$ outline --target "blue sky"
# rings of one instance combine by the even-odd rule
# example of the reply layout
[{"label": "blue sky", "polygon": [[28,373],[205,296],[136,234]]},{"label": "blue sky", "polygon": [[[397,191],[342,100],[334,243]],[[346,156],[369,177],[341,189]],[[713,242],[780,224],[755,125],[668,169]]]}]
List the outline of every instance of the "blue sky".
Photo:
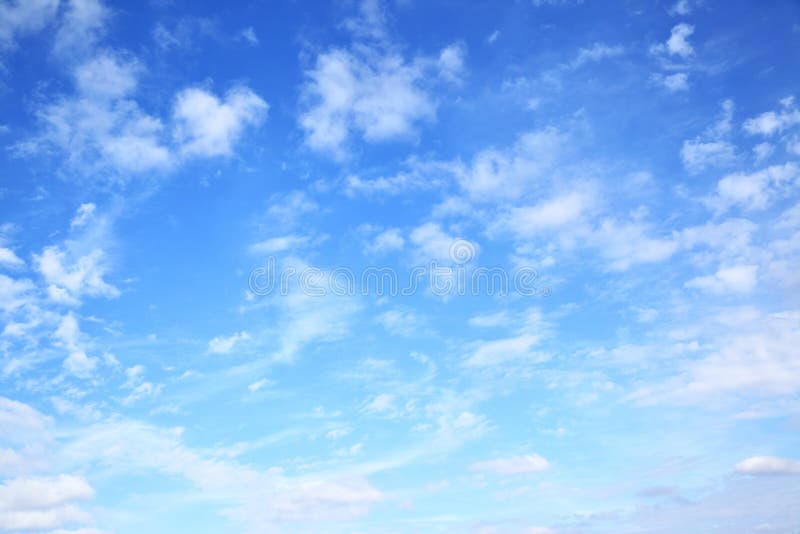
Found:
[{"label": "blue sky", "polygon": [[800,533],[800,100],[800,4],[790,0],[769,2],[693,0],[599,2],[590,0],[243,2],[1,0],[0,10],[0,532],[97,533],[247,532],[559,534],[563,533]]}]

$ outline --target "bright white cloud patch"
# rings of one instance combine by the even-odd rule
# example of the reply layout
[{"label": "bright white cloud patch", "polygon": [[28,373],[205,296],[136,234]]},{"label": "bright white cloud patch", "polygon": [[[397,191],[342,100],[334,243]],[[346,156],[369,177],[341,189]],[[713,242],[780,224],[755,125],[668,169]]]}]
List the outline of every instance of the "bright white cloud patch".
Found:
[{"label": "bright white cloud patch", "polygon": [[249,125],[258,124],[264,117],[268,109],[267,103],[246,87],[240,87],[228,91],[222,101],[212,94],[201,89],[188,89],[178,93],[173,113],[175,121],[175,135],[182,153],[206,157],[231,155],[234,145],[240,137],[244,128]]},{"label": "bright white cloud patch", "polygon": [[740,265],[736,266],[720,268],[715,274],[693,278],[686,283],[687,287],[694,288],[713,293],[721,294],[728,293],[749,293],[756,287],[758,265]]},{"label": "bright white cloud patch", "polygon": [[91,516],[77,506],[76,502],[84,501],[94,497],[94,490],[80,477],[65,475],[54,477],[36,477],[18,478],[5,481],[0,487],[0,529],[13,532],[20,531],[38,531],[66,526],[83,525],[93,522]]},{"label": "bright white cloud patch", "polygon": [[736,464],[735,468],[737,472],[750,475],[777,475],[800,474],[800,461],[791,459],[771,456],[754,456]]}]

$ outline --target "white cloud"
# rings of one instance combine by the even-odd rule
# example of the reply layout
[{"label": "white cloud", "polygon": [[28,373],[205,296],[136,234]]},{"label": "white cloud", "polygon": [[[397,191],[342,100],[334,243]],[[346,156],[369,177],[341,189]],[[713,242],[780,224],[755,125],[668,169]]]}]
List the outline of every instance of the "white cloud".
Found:
[{"label": "white cloud", "polygon": [[37,109],[37,117],[42,127],[39,135],[14,146],[16,152],[25,156],[51,153],[53,148],[64,154],[69,168],[87,174],[95,174],[112,170],[118,173],[114,178],[126,177],[130,174],[171,170],[188,157],[230,156],[245,127],[260,122],[267,110],[268,105],[247,87],[238,87],[228,92],[222,100],[205,90],[194,88],[182,90],[176,97],[172,114],[167,125],[159,118],[143,112],[135,98],[138,91],[138,79],[143,70],[136,60],[109,52],[102,52],[74,68],[75,93],[71,95],[55,98]]},{"label": "white cloud", "polygon": [[800,169],[793,161],[780,165],[774,165],[752,173],[740,172],[727,175],[718,181],[716,195],[707,200],[708,205],[716,209],[722,211],[734,206],[739,206],[747,210],[761,210],[770,205],[774,198],[779,196],[785,191],[795,188],[800,177]]},{"label": "white cloud", "polygon": [[592,199],[590,195],[584,193],[572,192],[545,200],[533,206],[513,207],[506,212],[500,214],[496,221],[492,223],[491,228],[507,230],[521,238],[529,237],[573,223],[579,220],[592,205]]},{"label": "white cloud", "polygon": [[683,72],[679,72],[659,78],[664,87],[673,92],[685,91],[689,89],[688,74]]},{"label": "white cloud", "polygon": [[346,20],[343,25],[355,38],[365,41],[353,43],[349,48],[331,48],[317,56],[313,67],[306,71],[307,82],[303,85],[301,103],[303,109],[297,121],[305,132],[305,141],[310,148],[340,158],[346,154],[348,142],[354,135],[370,143],[413,137],[420,123],[434,120],[437,104],[429,91],[437,81],[458,82],[464,71],[464,48],[454,43],[442,49],[437,57],[418,56],[408,59],[398,52],[402,47],[389,44],[386,28],[386,18],[381,5],[377,0],[365,0],[360,3],[358,16]]},{"label": "white cloud", "polygon": [[415,260],[422,262],[434,260],[446,263],[450,263],[457,259],[461,261],[461,257],[455,259],[452,248],[458,243],[464,244],[464,251],[468,257],[467,261],[475,258],[479,249],[478,243],[458,238],[447,233],[437,223],[429,222],[421,225],[412,230],[409,237],[410,242],[416,246]]},{"label": "white cloud", "polygon": [[300,248],[309,245],[310,237],[301,235],[291,234],[289,235],[275,237],[260,241],[250,245],[249,250],[254,253],[265,254],[272,254]]},{"label": "white cloud", "polygon": [[94,491],[82,478],[68,475],[60,475],[55,477],[29,477],[12,479],[0,484],[0,530],[9,531],[36,530],[54,529],[62,526],[92,523],[91,516],[76,506],[75,502],[94,498]]},{"label": "white cloud", "polygon": [[696,288],[707,292],[716,294],[737,293],[750,293],[756,287],[758,266],[756,265],[739,265],[735,266],[720,268],[716,273],[712,275],[696,277],[686,282],[685,286],[691,288]]},{"label": "white cloud", "polygon": [[96,205],[92,203],[82,203],[79,207],[75,215],[70,224],[71,229],[82,227],[86,225],[94,216],[96,209]]},{"label": "white cloud", "polygon": [[140,422],[118,418],[88,426],[61,447],[58,457],[67,465],[81,466],[98,462],[108,467],[107,472],[120,476],[128,474],[146,472],[172,479],[179,477],[188,482],[206,497],[225,502],[224,516],[236,523],[239,531],[253,532],[283,528],[287,522],[302,521],[341,521],[356,518],[366,513],[372,505],[385,499],[384,494],[359,475],[348,475],[337,473],[315,473],[304,470],[302,475],[286,476],[280,468],[259,470],[214,454],[189,448],[182,442],[180,429],[159,428]]},{"label": "white cloud", "polygon": [[107,24],[111,16],[111,10],[104,5],[101,0],[68,0],[66,9],[57,29],[53,47],[54,53],[60,56],[85,54],[94,48],[97,42],[105,32]]},{"label": "white cloud", "polygon": [[420,320],[413,312],[401,310],[388,310],[377,316],[377,321],[389,332],[396,335],[407,336],[411,336],[418,334],[424,330]]},{"label": "white cloud", "polygon": [[366,247],[367,252],[371,254],[379,254],[402,249],[405,243],[405,240],[402,235],[400,229],[396,228],[391,228],[378,233]]},{"label": "white cloud", "polygon": [[697,173],[702,171],[709,167],[721,167],[729,165],[735,161],[735,148],[730,142],[724,141],[713,141],[705,142],[697,140],[690,141],[688,140],[683,143],[681,151],[681,157],[684,165],[687,170],[692,173]]},{"label": "white cloud", "polygon": [[560,155],[567,140],[566,135],[554,128],[550,127],[539,130],[528,132],[520,136],[512,148],[501,150],[493,148],[485,149],[477,154],[469,167],[459,170],[457,177],[459,183],[472,199],[478,202],[491,202],[500,199],[515,199],[543,183]]},{"label": "white cloud", "polygon": [[137,86],[138,64],[109,53],[103,53],[77,67],[75,81],[76,93],[69,97],[56,98],[52,103],[42,105],[36,112],[43,131],[39,136],[17,145],[16,150],[23,155],[35,155],[56,148],[63,152],[69,165],[75,169],[91,172],[109,168],[123,172],[139,172],[168,169],[174,162],[163,138],[163,125],[160,120],[142,112],[136,102],[130,99]]},{"label": "white cloud", "polygon": [[417,122],[434,119],[436,105],[421,85],[426,71],[419,62],[407,63],[401,56],[368,50],[363,54],[335,49],[319,55],[314,68],[306,72],[308,80],[303,89],[306,110],[301,114],[299,121],[306,134],[306,143],[313,149],[341,156],[346,142],[353,133],[360,134],[367,142],[376,142],[396,138],[408,137],[415,133]]},{"label": "white cloud", "polygon": [[647,235],[647,227],[641,223],[633,222],[620,223],[611,219],[607,219],[602,221],[598,228],[590,234],[589,240],[609,262],[611,270],[624,271],[634,265],[648,263],[660,262],[672,256],[678,250],[678,245],[673,239],[652,237]]},{"label": "white cloud", "polygon": [[253,27],[247,27],[240,32],[241,37],[249,44],[252,46],[255,46],[259,44],[259,40],[257,36]]},{"label": "white cloud", "polygon": [[24,261],[15,254],[13,250],[5,247],[0,247],[0,264],[7,267],[18,268],[24,266]]},{"label": "white cloud", "polygon": [[600,42],[595,42],[590,48],[580,48],[577,56],[570,65],[571,68],[577,68],[589,62],[593,62],[622,55],[624,51],[624,47],[617,45],[610,45]]},{"label": "white cloud", "polygon": [[685,16],[690,14],[692,10],[692,4],[690,0],[677,0],[675,4],[670,8],[669,13],[672,15],[676,15]]},{"label": "white cloud", "polygon": [[48,285],[48,294],[51,300],[66,304],[77,304],[83,296],[115,298],[120,294],[117,288],[109,284],[103,279],[108,269],[104,251],[100,249],[94,249],[84,255],[75,258],[75,252],[58,246],[47,246],[40,255],[34,255],[34,263],[37,270],[41,273]]},{"label": "white cloud", "polygon": [[183,90],[177,95],[173,113],[175,124],[175,136],[183,154],[206,157],[221,156],[230,156],[233,150],[233,146],[239,139],[246,126],[261,123],[268,110],[268,104],[247,87],[237,87],[227,92],[223,100],[202,89],[194,88]]},{"label": "white cloud", "polygon": [[58,8],[59,0],[18,0],[0,3],[0,49],[14,47],[16,38],[41,30],[54,19]]},{"label": "white cloud", "polygon": [[35,288],[34,284],[30,280],[24,279],[14,279],[4,274],[0,274],[0,308],[5,312],[11,312],[23,306],[29,301],[29,297]]},{"label": "white cloud", "polygon": [[684,141],[681,152],[681,157],[685,168],[691,173],[699,173],[710,167],[722,167],[730,165],[736,161],[735,147],[729,140],[729,135],[732,130],[732,122],[734,110],[734,104],[732,100],[724,100],[721,104],[722,110],[718,120],[700,135],[693,139]]},{"label": "white cloud", "polygon": [[138,73],[141,68],[136,62],[125,62],[119,57],[107,53],[103,53],[77,67],[75,71],[75,79],[76,87],[80,93],[86,97],[94,97],[104,99],[112,99],[124,97],[135,91],[138,83]]},{"label": "white cloud", "polygon": [[475,367],[494,366],[516,360],[544,361],[548,356],[537,353],[532,349],[541,341],[541,336],[533,334],[523,334],[518,336],[495,340],[481,342],[470,356],[465,360],[465,365]]},{"label": "white cloud", "polygon": [[694,32],[694,26],[684,23],[680,23],[673,27],[669,38],[666,43],[666,48],[670,55],[677,55],[685,58],[690,56],[694,53],[694,49],[688,41],[688,39]]},{"label": "white cloud", "polygon": [[394,395],[385,393],[377,395],[370,401],[363,406],[362,411],[368,414],[381,414],[394,413],[396,410],[395,405],[396,399]]},{"label": "white cloud", "polygon": [[794,311],[766,314],[751,309],[732,314],[721,314],[709,317],[709,327],[722,325],[725,330],[714,335],[705,343],[709,346],[706,355],[699,357],[695,354],[681,366],[681,374],[656,387],[645,387],[632,394],[632,399],[648,402],[668,401],[681,404],[703,402],[717,398],[732,398],[749,399],[761,397],[772,398],[795,395],[800,391],[800,362],[796,357],[796,348],[800,342],[800,332],[797,328],[800,312]]},{"label": "white cloud", "polygon": [[735,468],[737,472],[752,475],[777,475],[800,474],[800,461],[791,459],[771,456],[754,456],[746,459],[736,464]]},{"label": "white cloud", "polygon": [[251,340],[250,336],[246,331],[242,331],[233,334],[227,337],[219,336],[215,337],[208,342],[208,349],[211,353],[220,354],[225,354],[230,353],[234,346],[241,342]]},{"label": "white cloud", "polygon": [[53,335],[56,340],[56,344],[66,349],[69,353],[68,357],[64,360],[63,365],[66,370],[77,377],[84,378],[90,377],[97,365],[97,358],[89,357],[86,353],[81,340],[83,336],[80,330],[77,320],[71,312],[63,316],[58,327]]},{"label": "white cloud", "polygon": [[460,82],[465,70],[465,57],[466,53],[463,46],[456,44],[451,44],[444,48],[439,54],[438,63],[439,73],[442,78],[449,82],[454,83]]},{"label": "white cloud", "polygon": [[550,468],[550,463],[544,458],[536,454],[527,454],[527,455],[489,460],[474,463],[469,467],[474,471],[488,472],[494,474],[506,476],[524,474],[544,471]]},{"label": "white cloud", "polygon": [[760,135],[769,137],[777,133],[781,133],[800,123],[800,110],[795,106],[793,97],[782,100],[782,109],[778,111],[770,111],[744,121],[743,127],[746,132],[752,135]]}]

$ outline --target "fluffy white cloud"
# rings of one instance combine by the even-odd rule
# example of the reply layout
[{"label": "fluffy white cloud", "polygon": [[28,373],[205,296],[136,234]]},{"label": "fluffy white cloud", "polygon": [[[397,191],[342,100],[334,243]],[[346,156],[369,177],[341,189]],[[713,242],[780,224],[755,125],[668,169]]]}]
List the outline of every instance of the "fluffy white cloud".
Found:
[{"label": "fluffy white cloud", "polygon": [[744,310],[745,313],[735,313],[731,316],[710,317],[709,326],[724,327],[723,332],[715,335],[707,342],[710,350],[702,357],[695,355],[683,364],[680,375],[660,386],[638,390],[631,398],[646,402],[667,401],[677,403],[705,402],[709,399],[735,397],[740,398],[777,397],[795,395],[800,391],[800,362],[796,357],[796,348],[800,342],[800,331],[797,327],[800,312],[792,311],[769,314],[762,314],[755,310]]},{"label": "fluffy white cloud", "polygon": [[678,249],[678,244],[671,238],[652,237],[648,235],[646,225],[635,222],[620,222],[605,218],[589,237],[590,241],[609,262],[609,267],[613,270],[624,271],[634,265],[659,262],[670,258]]},{"label": "fluffy white cloud", "polygon": [[16,255],[13,250],[5,247],[0,247],[0,265],[9,267],[16,268],[23,266],[25,262]]},{"label": "fluffy white cloud", "polygon": [[117,177],[173,169],[186,158],[200,157],[229,156],[247,126],[260,123],[269,106],[246,86],[233,89],[221,99],[207,91],[196,88],[185,89],[176,96],[172,116],[165,121],[142,110],[136,100],[139,77],[143,70],[136,60],[108,52],[103,52],[77,66],[74,71],[75,94],[54,99],[37,110],[37,116],[43,131],[37,136],[15,146],[17,153],[30,156],[57,149],[63,152],[70,168],[92,174],[110,170],[118,172]]},{"label": "fluffy white cloud", "polygon": [[344,145],[352,133],[357,133],[370,142],[381,141],[393,138],[411,136],[415,131],[415,126],[419,121],[433,119],[436,107],[433,101],[421,86],[425,71],[420,64],[406,62],[402,57],[391,53],[384,55],[375,51],[369,51],[363,56],[343,50],[334,49],[319,56],[313,69],[306,73],[309,80],[303,90],[307,110],[300,116],[299,123],[306,133],[306,143],[313,149],[341,155]]},{"label": "fluffy white cloud", "polygon": [[756,265],[739,265],[735,266],[720,268],[716,273],[712,275],[696,277],[686,282],[685,286],[691,288],[696,288],[711,293],[719,294],[732,293],[749,293],[756,287],[758,266]]},{"label": "fluffy white cloud", "polygon": [[138,82],[138,73],[141,68],[136,62],[125,62],[120,58],[108,53],[104,53],[77,67],[75,71],[75,79],[76,87],[80,93],[86,97],[94,97],[104,99],[120,98],[130,94],[136,89]]},{"label": "fluffy white cloud", "polygon": [[220,156],[228,156],[232,154],[233,146],[239,139],[246,126],[261,123],[268,110],[268,104],[248,88],[239,87],[228,91],[222,100],[202,89],[196,88],[186,89],[178,94],[173,112],[175,123],[175,135],[180,147],[180,151],[185,154],[207,157]]},{"label": "fluffy white cloud", "polygon": [[12,0],[0,4],[0,49],[13,46],[17,37],[23,36],[40,30],[55,18],[59,3],[59,0]]},{"label": "fluffy white cloud", "polygon": [[71,312],[62,318],[58,327],[54,333],[57,344],[67,350],[70,353],[63,363],[64,368],[73,375],[83,378],[89,377],[97,366],[97,359],[88,356],[83,348],[81,340],[82,336],[77,320]]},{"label": "fluffy white cloud", "polygon": [[251,340],[250,336],[246,331],[241,331],[227,337],[219,336],[215,337],[208,342],[208,350],[213,353],[220,354],[227,354],[233,349],[235,345],[241,342]]},{"label": "fluffy white cloud", "polygon": [[477,154],[469,167],[461,169],[456,173],[459,184],[473,200],[480,202],[489,202],[498,200],[518,198],[524,193],[542,184],[563,151],[563,147],[567,140],[566,135],[553,127],[525,133],[519,137],[513,147],[503,150],[493,148],[485,149]]},{"label": "fluffy white cloud", "polygon": [[740,172],[727,175],[720,179],[717,185],[716,195],[707,200],[708,204],[715,209],[723,211],[737,205],[747,210],[758,210],[763,209],[770,205],[774,199],[785,191],[797,188],[797,183],[800,178],[800,167],[792,161],[781,165],[774,165],[752,173]]},{"label": "fluffy white cloud", "polygon": [[53,50],[58,56],[85,54],[93,49],[105,31],[108,22],[111,16],[111,10],[99,0],[67,0],[66,8],[55,35]]},{"label": "fluffy white cloud", "polygon": [[81,478],[67,474],[54,477],[31,477],[11,479],[0,485],[0,530],[11,531],[36,530],[51,529],[69,525],[92,523],[91,516],[76,506],[75,502],[94,498],[94,490]]},{"label": "fluffy white cloud", "polygon": [[467,261],[475,258],[479,249],[478,243],[458,238],[444,231],[438,223],[429,222],[421,225],[412,230],[409,237],[410,242],[416,247],[415,258],[418,262],[435,261],[450,263],[457,259],[460,263],[463,258],[454,256],[454,248],[458,242],[463,244],[463,250],[468,257]]},{"label": "fluffy white cloud", "polygon": [[778,111],[771,111],[763,113],[755,117],[748,119],[743,123],[743,127],[746,132],[753,135],[771,136],[777,133],[781,133],[794,126],[800,124],[800,110],[796,107],[793,96],[781,100],[781,109]]},{"label": "fluffy white cloud", "polygon": [[487,472],[504,476],[524,474],[544,471],[550,468],[550,463],[544,458],[536,454],[527,454],[527,455],[489,460],[474,463],[469,467],[474,471]]},{"label": "fluffy white cloud", "polygon": [[694,26],[684,23],[680,23],[673,27],[669,38],[666,43],[666,50],[671,55],[677,55],[684,58],[691,56],[694,52],[694,49],[688,41],[688,39],[694,32]]},{"label": "fluffy white cloud", "polygon": [[435,57],[417,56],[408,60],[397,51],[401,48],[388,43],[384,16],[378,1],[368,0],[360,3],[359,15],[345,21],[344,26],[357,38],[367,41],[355,43],[349,48],[331,48],[317,57],[313,67],[305,72],[307,80],[302,89],[302,112],[297,120],[306,135],[305,141],[310,148],[338,157],[345,156],[347,143],[353,135],[359,136],[369,143],[414,136],[420,122],[434,120],[437,105],[429,90],[437,81],[456,82],[460,80],[464,67],[464,49],[459,45],[448,45]]},{"label": "fluffy white cloud", "polygon": [[396,228],[391,228],[378,233],[366,247],[367,252],[371,254],[379,254],[391,251],[402,249],[405,243],[405,240],[402,235],[400,229]]},{"label": "fluffy white cloud", "polygon": [[119,295],[119,289],[109,284],[103,279],[108,269],[104,251],[100,249],[94,249],[82,256],[75,257],[75,253],[60,246],[47,246],[40,255],[34,255],[34,265],[48,284],[48,295],[54,301],[67,304],[77,304],[83,296],[114,298]]},{"label": "fluffy white cloud", "polygon": [[570,192],[541,202],[533,206],[514,207],[503,213],[499,217],[491,226],[495,230],[500,229],[509,231],[517,236],[522,238],[529,237],[573,223],[579,220],[592,205],[592,197],[587,194],[576,192]]},{"label": "fluffy white cloud", "polygon": [[736,464],[735,468],[737,472],[752,475],[775,475],[800,474],[800,461],[791,459],[771,456],[754,456],[746,459]]}]

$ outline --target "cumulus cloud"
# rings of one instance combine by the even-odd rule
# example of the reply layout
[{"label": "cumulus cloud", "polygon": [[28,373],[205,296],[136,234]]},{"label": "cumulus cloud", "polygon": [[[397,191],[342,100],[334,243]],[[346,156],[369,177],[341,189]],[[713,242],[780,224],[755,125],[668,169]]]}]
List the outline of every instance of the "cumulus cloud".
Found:
[{"label": "cumulus cloud", "polygon": [[694,50],[688,39],[694,32],[694,26],[686,23],[679,23],[672,28],[670,36],[664,44],[657,45],[653,47],[653,52],[665,52],[671,55],[676,55],[684,59],[694,55]]},{"label": "cumulus cloud", "polygon": [[230,156],[245,128],[259,123],[265,117],[268,105],[247,87],[237,87],[227,92],[221,99],[209,91],[197,88],[184,89],[176,95],[171,117],[163,119],[143,111],[136,99],[143,68],[136,60],[119,53],[101,52],[77,65],[74,70],[74,94],[55,98],[39,107],[36,114],[41,127],[41,134],[15,146],[16,153],[26,156],[52,152],[53,148],[63,153],[70,168],[91,174],[111,170],[121,177],[157,171],[164,172],[173,169],[187,158]]},{"label": "cumulus cloud", "polygon": [[737,472],[750,475],[779,475],[800,474],[800,461],[792,459],[770,456],[754,456],[746,459],[736,464],[735,468]]},{"label": "cumulus cloud", "polygon": [[178,94],[173,113],[175,124],[175,136],[179,144],[180,150],[183,154],[207,157],[232,155],[233,146],[239,139],[245,126],[257,124],[263,119],[268,109],[267,103],[246,87],[239,87],[228,91],[222,100],[207,91],[198,88],[186,89]]},{"label": "cumulus cloud", "polygon": [[536,454],[526,454],[528,455],[482,461],[474,463],[469,467],[474,471],[488,472],[494,474],[506,476],[511,475],[517,475],[544,471],[550,468],[550,463],[544,458]]},{"label": "cumulus cloud", "polygon": [[360,15],[344,23],[356,38],[373,39],[375,43],[359,43],[349,48],[332,48],[318,55],[312,67],[306,71],[306,81],[302,90],[302,110],[298,121],[305,134],[306,144],[312,149],[338,157],[345,155],[347,142],[355,135],[370,143],[415,136],[419,123],[434,120],[437,104],[429,89],[439,79],[448,82],[458,82],[463,71],[464,49],[459,45],[448,45],[436,57],[418,56],[407,59],[386,41],[385,19],[377,1],[365,1],[360,4]]}]

